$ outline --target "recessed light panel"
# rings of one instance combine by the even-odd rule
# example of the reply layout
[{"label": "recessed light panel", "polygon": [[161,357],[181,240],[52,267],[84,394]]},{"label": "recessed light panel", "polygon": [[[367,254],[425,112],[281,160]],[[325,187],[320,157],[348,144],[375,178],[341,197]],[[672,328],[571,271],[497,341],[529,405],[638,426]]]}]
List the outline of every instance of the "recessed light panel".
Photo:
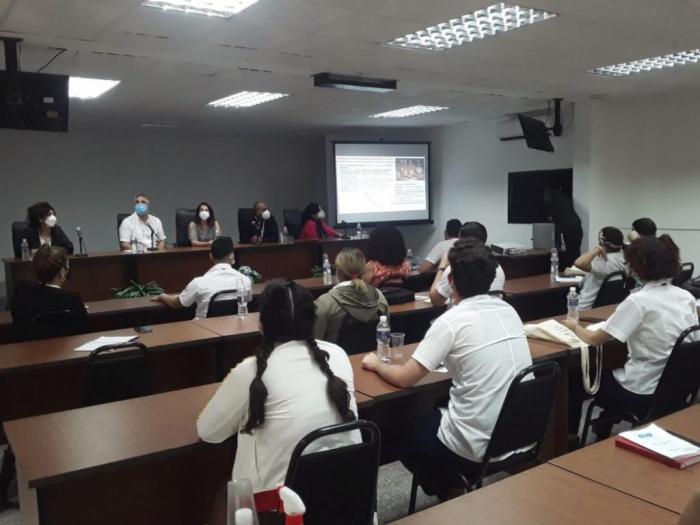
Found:
[{"label": "recessed light panel", "polygon": [[183,13],[229,18],[256,3],[259,0],[145,0],[142,5],[148,7],[160,8],[165,11],[171,11]]},{"label": "recessed light panel", "polygon": [[606,76],[624,76],[652,71],[670,67],[688,65],[686,64],[697,63],[700,59],[700,49],[694,49],[685,51],[623,63],[596,68],[588,72]]},{"label": "recessed light panel", "polygon": [[433,106],[418,105],[376,114],[370,116],[370,118],[402,118],[414,116],[422,114],[445,110],[450,108],[445,107]]},{"label": "recessed light panel", "polygon": [[88,99],[93,99],[98,97],[110,90],[121,82],[117,80],[111,80],[76,77],[70,77],[69,82],[69,98]]},{"label": "recessed light panel", "polygon": [[289,96],[289,94],[281,93],[262,92],[250,91],[243,91],[208,103],[209,106],[232,108],[242,108],[249,107],[272,101],[281,98]]}]

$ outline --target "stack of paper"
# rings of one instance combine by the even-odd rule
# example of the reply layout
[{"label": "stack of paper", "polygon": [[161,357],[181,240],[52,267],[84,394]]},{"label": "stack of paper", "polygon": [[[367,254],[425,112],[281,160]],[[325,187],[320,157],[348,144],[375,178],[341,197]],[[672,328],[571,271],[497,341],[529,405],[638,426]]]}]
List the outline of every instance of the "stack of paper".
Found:
[{"label": "stack of paper", "polygon": [[88,342],[75,349],[75,351],[86,351],[91,352],[104,346],[121,344],[133,341],[139,337],[137,336],[102,336],[98,338]]},{"label": "stack of paper", "polygon": [[565,283],[578,284],[582,282],[583,278],[582,276],[557,276],[556,278],[556,282],[561,283]]},{"label": "stack of paper", "polygon": [[662,429],[653,423],[643,428],[621,433],[615,440],[616,445],[674,467],[682,469],[700,462],[700,448],[695,444],[674,435]]}]

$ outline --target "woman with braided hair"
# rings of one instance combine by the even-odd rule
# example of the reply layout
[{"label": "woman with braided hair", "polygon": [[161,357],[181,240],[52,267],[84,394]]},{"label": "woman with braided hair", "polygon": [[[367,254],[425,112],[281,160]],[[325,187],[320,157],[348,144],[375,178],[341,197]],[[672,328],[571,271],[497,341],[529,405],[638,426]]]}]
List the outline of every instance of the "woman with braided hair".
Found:
[{"label": "woman with braided hair", "polygon": [[[293,449],[303,436],[321,427],[354,420],[357,412],[354,391],[352,367],[346,353],[336,345],[314,339],[315,309],[313,297],[308,290],[288,280],[275,280],[266,287],[260,303],[260,319],[263,342],[255,357],[246,358],[230,372],[198,418],[197,429],[201,440],[218,444],[238,433],[238,443],[233,472],[233,479],[251,479],[254,492],[273,489],[283,483]],[[317,441],[308,451],[321,450],[360,441],[359,433],[334,435]]]}]

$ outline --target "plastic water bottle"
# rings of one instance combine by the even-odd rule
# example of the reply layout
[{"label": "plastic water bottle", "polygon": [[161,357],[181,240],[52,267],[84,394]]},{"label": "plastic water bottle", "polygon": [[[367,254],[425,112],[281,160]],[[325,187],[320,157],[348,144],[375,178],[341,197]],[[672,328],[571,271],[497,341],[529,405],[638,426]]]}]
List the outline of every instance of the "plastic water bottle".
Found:
[{"label": "plastic water bottle", "polygon": [[138,244],[137,240],[135,236],[132,236],[131,239],[130,244],[131,250],[130,250],[132,254],[136,254],[138,251]]},{"label": "plastic water bottle", "polygon": [[237,284],[238,294],[237,293],[238,303],[238,309],[237,313],[239,319],[245,319],[248,314],[248,290],[244,283],[241,279]]},{"label": "plastic water bottle", "polygon": [[377,355],[380,360],[384,362],[390,362],[390,354],[391,350],[390,346],[391,340],[391,331],[387,316],[381,316],[376,330],[377,350]]},{"label": "plastic water bottle", "polygon": [[23,261],[27,261],[31,260],[31,254],[28,242],[24,237],[21,242],[21,258]]},{"label": "plastic water bottle", "polygon": [[288,228],[285,226],[283,227],[281,243],[285,244],[290,243],[291,241],[289,234]]},{"label": "plastic water bottle", "polygon": [[415,265],[414,256],[412,251],[409,247],[406,253],[406,256],[407,258],[411,269],[414,269]]},{"label": "plastic water bottle", "polygon": [[579,297],[575,287],[571,287],[568,295],[567,296],[567,319],[572,321],[578,322],[579,318]]},{"label": "plastic water bottle", "polygon": [[323,285],[332,285],[332,278],[331,265],[327,254],[323,253]]},{"label": "plastic water bottle", "polygon": [[555,283],[559,274],[559,263],[558,252],[556,248],[551,248],[550,267],[550,282]]},{"label": "plastic water bottle", "polygon": [[356,231],[356,239],[362,239],[363,237],[362,225],[358,221]]}]

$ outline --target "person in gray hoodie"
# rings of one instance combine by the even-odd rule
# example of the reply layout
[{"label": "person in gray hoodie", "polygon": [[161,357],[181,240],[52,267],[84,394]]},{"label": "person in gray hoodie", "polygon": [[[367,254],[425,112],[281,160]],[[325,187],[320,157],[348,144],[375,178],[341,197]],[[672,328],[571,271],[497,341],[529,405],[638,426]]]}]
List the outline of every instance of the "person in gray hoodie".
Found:
[{"label": "person in gray hoodie", "polygon": [[317,318],[315,326],[315,338],[330,342],[336,342],[343,322],[348,315],[360,322],[367,323],[378,319],[380,315],[386,315],[388,310],[388,303],[382,292],[365,282],[362,277],[366,262],[363,252],[356,248],[344,248],[338,255],[335,261],[338,284],[315,301]]}]

